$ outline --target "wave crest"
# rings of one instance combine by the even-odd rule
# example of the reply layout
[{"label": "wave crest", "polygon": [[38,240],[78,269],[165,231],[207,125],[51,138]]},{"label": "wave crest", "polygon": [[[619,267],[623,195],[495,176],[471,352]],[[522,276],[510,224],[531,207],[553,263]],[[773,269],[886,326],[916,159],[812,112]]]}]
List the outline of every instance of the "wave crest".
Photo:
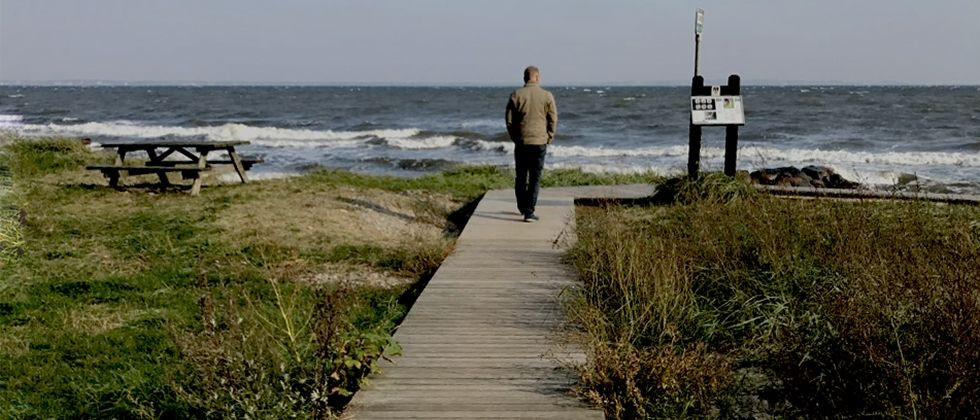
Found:
[{"label": "wave crest", "polygon": [[392,139],[405,139],[418,135],[421,131],[415,128],[350,131],[317,130],[251,126],[237,123],[230,123],[217,126],[191,127],[151,125],[142,125],[129,121],[116,121],[112,122],[95,122],[67,125],[57,124],[35,125],[23,125],[18,127],[19,131],[34,134],[69,134],[74,135],[141,138],[152,138],[172,136],[177,137],[202,137],[208,140],[217,141],[242,140],[255,142],[261,145],[263,141],[318,141],[351,140],[373,137]]}]

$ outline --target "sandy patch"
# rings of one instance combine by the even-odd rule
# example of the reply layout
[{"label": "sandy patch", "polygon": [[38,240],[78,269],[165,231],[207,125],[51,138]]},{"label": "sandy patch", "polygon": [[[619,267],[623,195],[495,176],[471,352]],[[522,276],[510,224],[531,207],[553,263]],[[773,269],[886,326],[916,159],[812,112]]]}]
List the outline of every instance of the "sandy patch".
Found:
[{"label": "sandy patch", "polygon": [[369,267],[339,263],[327,265],[316,273],[299,279],[299,282],[318,285],[323,284],[338,284],[351,287],[369,286],[387,288],[404,286],[414,282],[418,279],[410,277],[399,276],[393,273],[373,269]]},{"label": "sandy patch", "polygon": [[441,239],[445,225],[445,216],[453,206],[450,196],[419,192],[399,193],[378,190],[338,187],[319,190],[280,195],[274,200],[256,199],[234,204],[220,212],[216,223],[232,243],[237,240],[260,240],[267,243],[290,244],[310,244],[320,247],[327,247],[337,244],[398,244],[410,238],[424,241]]}]

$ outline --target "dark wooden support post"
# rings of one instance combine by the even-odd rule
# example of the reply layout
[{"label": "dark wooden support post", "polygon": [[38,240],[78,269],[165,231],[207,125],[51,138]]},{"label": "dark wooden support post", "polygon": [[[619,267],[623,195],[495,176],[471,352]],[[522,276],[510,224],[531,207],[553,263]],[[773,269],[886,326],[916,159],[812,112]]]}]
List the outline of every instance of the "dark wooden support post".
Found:
[{"label": "dark wooden support post", "polygon": [[[700,165],[700,153],[702,133],[702,127],[695,125],[691,122],[689,128],[689,150],[688,173],[689,178],[693,180],[698,178],[698,174]],[[704,84],[704,80],[702,76],[695,76],[692,81],[691,96],[703,95],[705,89]]]},{"label": "dark wooden support post", "polygon": [[[728,176],[735,176],[736,172],[738,129],[738,125],[726,125],[726,139],[725,156],[724,173]],[[730,75],[728,79],[728,84],[725,88],[723,94],[735,96],[740,95],[740,77],[737,75]]]},{"label": "dark wooden support post", "polygon": [[247,183],[247,178],[243,164],[241,158],[235,150],[233,146],[228,149],[228,154],[232,163],[242,182],[243,183]]},{"label": "dark wooden support post", "polygon": [[[149,166],[157,166],[164,159],[157,155],[155,149],[146,149],[149,159]],[[164,172],[158,172],[157,174],[160,181],[163,186],[166,187],[170,185],[168,175]]]},{"label": "dark wooden support post", "polygon": [[198,195],[200,191],[203,179],[201,172],[206,168],[207,162],[207,156],[210,151],[210,148],[198,148],[197,151],[199,156],[198,159],[198,167],[197,176],[194,180],[192,186],[191,195]]}]

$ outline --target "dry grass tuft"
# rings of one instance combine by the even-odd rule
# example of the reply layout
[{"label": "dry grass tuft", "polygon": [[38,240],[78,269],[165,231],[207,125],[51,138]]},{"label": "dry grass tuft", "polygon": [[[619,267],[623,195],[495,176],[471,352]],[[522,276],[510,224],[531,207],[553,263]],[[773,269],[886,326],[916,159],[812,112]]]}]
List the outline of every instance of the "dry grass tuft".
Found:
[{"label": "dry grass tuft", "polygon": [[96,335],[105,333],[143,318],[160,316],[163,312],[159,309],[149,310],[117,305],[97,303],[83,306],[64,311],[64,320],[66,327]]},{"label": "dry grass tuft", "polygon": [[980,411],[980,257],[980,236],[976,229],[980,208],[916,202],[846,202],[818,200],[788,200],[750,194],[698,194],[670,206],[580,208],[576,246],[571,255],[584,281],[583,296],[573,311],[590,336],[590,361],[582,376],[615,418],[768,415],[793,417],[860,416],[976,418]]},{"label": "dry grass tuft", "polygon": [[348,285],[352,287],[370,286],[388,289],[405,287],[417,281],[416,278],[367,266],[340,262],[338,263],[328,263],[318,268],[316,272],[304,277],[297,278],[295,281],[315,286],[334,285]]},{"label": "dry grass tuft", "polygon": [[260,196],[255,199],[231,204],[217,215],[217,226],[222,228],[224,236],[231,242],[254,241],[289,244],[307,244],[325,248],[337,243],[398,243],[407,237],[418,237],[429,242],[441,238],[445,222],[445,214],[449,213],[454,204],[450,196],[430,194],[420,198],[407,193],[345,187],[330,187],[265,199]]}]

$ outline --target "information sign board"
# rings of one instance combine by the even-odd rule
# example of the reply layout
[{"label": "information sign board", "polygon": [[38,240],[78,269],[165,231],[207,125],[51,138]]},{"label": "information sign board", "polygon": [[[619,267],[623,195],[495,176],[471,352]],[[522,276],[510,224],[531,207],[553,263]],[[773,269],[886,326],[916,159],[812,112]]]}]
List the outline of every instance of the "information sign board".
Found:
[{"label": "information sign board", "polygon": [[691,96],[691,123],[695,125],[745,125],[745,119],[742,98],[740,95],[730,96]]}]

